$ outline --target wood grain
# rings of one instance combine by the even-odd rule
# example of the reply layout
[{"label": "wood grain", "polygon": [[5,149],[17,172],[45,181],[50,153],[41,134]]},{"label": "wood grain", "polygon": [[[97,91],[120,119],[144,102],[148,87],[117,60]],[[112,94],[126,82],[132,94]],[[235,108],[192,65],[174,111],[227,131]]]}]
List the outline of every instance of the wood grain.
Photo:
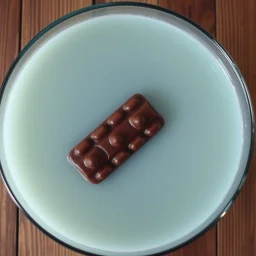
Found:
[{"label": "wood grain", "polygon": [[74,252],[75,251],[70,250],[51,239],[40,231],[32,224],[26,218],[23,214],[20,218],[19,227],[19,256],[80,256],[82,255]]},{"label": "wood grain", "polygon": [[173,1],[167,0],[158,0],[158,5],[169,9],[179,13],[189,18],[200,25],[210,33],[214,36],[216,31],[215,20],[215,0],[177,0]]},{"label": "wood grain", "polygon": [[[256,27],[256,0],[217,0],[216,6],[217,8],[217,38],[226,48],[231,54],[241,70],[248,85],[251,96],[253,102],[256,102]],[[254,154],[251,170],[247,181],[233,207],[227,214],[219,224],[218,233],[218,256],[256,256],[256,176],[254,171],[256,167],[256,155]]]},{"label": "wood grain", "polygon": [[[77,0],[73,1],[69,0],[23,0],[22,11],[22,33],[21,44],[22,48],[41,30],[50,23],[62,16],[70,12],[75,10],[92,4],[92,1],[88,0]],[[40,231],[20,212],[19,225],[19,232],[18,255],[21,256],[76,256],[80,255],[60,245],[49,238]]]},{"label": "wood grain", "polygon": [[[0,3],[0,84],[1,84],[8,69],[14,59],[18,53],[19,49],[20,7],[20,0],[1,0]],[[12,256],[16,255],[17,239],[17,209],[8,194],[3,184],[1,177],[0,178],[0,255]]]},{"label": "wood grain", "polygon": [[92,4],[92,0],[77,0],[73,1],[67,0],[23,0],[22,11],[22,35],[21,42],[22,48],[40,31],[49,24],[60,17],[70,12],[78,9]]},{"label": "wood grain", "polygon": [[[199,24],[203,27],[214,36],[216,34],[215,17],[215,0],[171,0],[173,1],[165,0],[148,0],[146,1],[132,1],[135,2],[142,2],[157,5],[177,12],[191,19]],[[216,227],[214,227],[204,235],[192,243],[188,245],[183,248],[178,250],[173,253],[167,254],[170,256],[217,256],[217,250],[216,231],[217,233]],[[110,2],[112,1],[106,0],[97,0],[96,3],[101,3]]]},{"label": "wood grain", "polygon": [[17,209],[8,194],[6,188],[5,188],[1,178],[0,179],[0,255],[16,256],[17,240]]}]

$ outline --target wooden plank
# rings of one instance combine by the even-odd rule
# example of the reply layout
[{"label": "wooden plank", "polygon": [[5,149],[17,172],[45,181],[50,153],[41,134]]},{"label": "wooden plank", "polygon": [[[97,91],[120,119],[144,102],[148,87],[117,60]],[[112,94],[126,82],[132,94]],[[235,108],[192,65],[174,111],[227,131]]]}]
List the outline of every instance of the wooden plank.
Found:
[{"label": "wooden plank", "polygon": [[[22,48],[41,30],[51,22],[68,13],[75,10],[92,4],[92,1],[88,0],[78,0],[74,1],[66,0],[23,0],[22,11],[22,37],[21,44]],[[80,255],[60,245],[49,238],[40,231],[20,212],[19,225],[19,245],[18,250],[19,256],[76,256]]]},{"label": "wooden plank", "polygon": [[[0,84],[1,84],[8,69],[14,59],[18,53],[19,49],[20,25],[20,0],[2,0],[0,3]],[[8,194],[5,188],[1,178],[0,179],[0,255],[5,255],[12,256],[16,255],[17,245],[17,209]]]},{"label": "wooden plank", "polygon": [[[173,1],[165,0],[148,0],[146,1],[132,1],[135,2],[142,2],[161,6],[179,13],[191,19],[199,24],[203,27],[209,32],[214,36],[216,31],[215,20],[215,0],[196,0],[198,1],[190,0],[171,0]],[[192,243],[188,245],[183,248],[178,250],[173,253],[167,254],[170,256],[217,256],[217,246],[216,235],[217,230],[215,226],[209,231],[198,239]],[[110,0],[97,0],[96,3],[100,3],[111,2]]]},{"label": "wooden plank", "polygon": [[40,31],[50,23],[62,16],[70,12],[87,6],[92,4],[92,0],[78,0],[74,1],[66,0],[23,0],[22,17],[22,38],[21,42],[22,48]]},{"label": "wooden plank", "polygon": [[169,9],[179,13],[189,18],[200,25],[210,33],[214,36],[216,31],[215,20],[215,0],[177,0],[173,1],[165,0],[158,0],[158,5]]},{"label": "wooden plank", "polygon": [[[217,38],[231,54],[241,70],[248,85],[253,103],[256,101],[256,51],[256,4],[256,0],[217,0],[216,4],[217,14]],[[256,256],[256,176],[254,170],[256,167],[256,156],[254,153],[250,174],[239,196],[231,209],[219,224],[218,233],[218,256]]]},{"label": "wooden plank", "polygon": [[77,253],[59,244],[44,234],[36,227],[32,224],[30,222],[24,215],[20,213],[19,232],[19,256],[80,256],[82,255]]}]

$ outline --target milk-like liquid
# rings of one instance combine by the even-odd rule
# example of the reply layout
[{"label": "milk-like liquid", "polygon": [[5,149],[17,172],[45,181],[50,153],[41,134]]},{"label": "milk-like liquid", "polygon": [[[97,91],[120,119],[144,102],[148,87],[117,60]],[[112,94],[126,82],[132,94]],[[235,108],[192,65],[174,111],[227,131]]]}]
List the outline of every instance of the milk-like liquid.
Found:
[{"label": "milk-like liquid", "polygon": [[[116,255],[123,253],[138,255],[155,252],[172,247],[190,238],[194,232],[202,230],[214,217],[215,213],[227,194],[236,176],[240,159],[243,142],[243,132],[241,112],[237,96],[228,74],[215,56],[201,43],[187,33],[172,25],[146,17],[131,15],[109,15],[104,17],[96,18],[76,24],[60,32],[49,40],[28,59],[14,80],[12,87],[2,109],[1,152],[6,176],[19,201],[30,215],[45,229],[64,242],[81,249],[96,253]],[[135,93],[142,93],[164,117],[166,122],[163,130],[105,181],[99,185],[90,185],[67,160],[67,155],[72,148],[127,99]]]}]

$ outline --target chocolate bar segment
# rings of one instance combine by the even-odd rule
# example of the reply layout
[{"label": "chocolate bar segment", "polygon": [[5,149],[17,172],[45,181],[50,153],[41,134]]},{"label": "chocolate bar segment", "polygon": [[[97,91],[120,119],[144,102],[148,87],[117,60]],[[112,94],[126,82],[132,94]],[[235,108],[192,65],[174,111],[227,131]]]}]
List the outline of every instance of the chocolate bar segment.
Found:
[{"label": "chocolate bar segment", "polygon": [[145,97],[139,94],[135,94],[93,131],[71,151],[68,157],[69,162],[76,167],[87,180],[94,184],[100,183],[104,180],[117,168],[121,165],[135,152],[140,148],[164,126],[164,119],[150,104],[145,98]]}]

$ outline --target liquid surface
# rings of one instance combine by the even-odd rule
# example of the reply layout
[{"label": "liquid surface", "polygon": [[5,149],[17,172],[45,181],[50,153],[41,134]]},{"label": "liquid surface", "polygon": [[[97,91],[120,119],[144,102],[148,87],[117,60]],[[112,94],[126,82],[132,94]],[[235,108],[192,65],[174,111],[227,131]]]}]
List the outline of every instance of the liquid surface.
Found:
[{"label": "liquid surface", "polygon": [[[5,159],[6,175],[18,198],[30,215],[44,228],[59,238],[75,247],[96,253],[119,255],[126,252],[129,256],[155,252],[175,246],[191,237],[194,233],[203,229],[210,221],[227,194],[237,174],[243,140],[242,120],[238,99],[229,77],[222,65],[208,49],[190,35],[174,26],[149,18],[130,15],[110,15],[77,24],[64,30],[44,44],[26,63],[14,82],[4,109],[2,136],[3,140],[2,150]],[[128,98],[135,93],[142,93],[165,119],[165,126],[159,133],[103,183],[99,185],[91,185],[67,162],[67,156],[70,150]]]}]

